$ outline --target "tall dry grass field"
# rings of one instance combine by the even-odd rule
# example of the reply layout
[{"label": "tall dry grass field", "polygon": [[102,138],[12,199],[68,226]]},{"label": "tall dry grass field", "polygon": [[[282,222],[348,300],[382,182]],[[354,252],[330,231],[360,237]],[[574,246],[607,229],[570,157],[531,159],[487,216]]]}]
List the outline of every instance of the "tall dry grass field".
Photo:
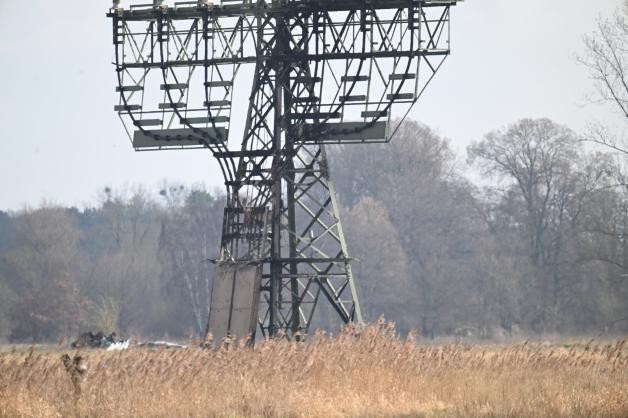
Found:
[{"label": "tall dry grass field", "polygon": [[121,352],[83,351],[87,369],[84,379],[73,379],[61,360],[60,353],[7,353],[0,356],[0,417],[56,417],[61,416],[108,417],[480,417],[628,417],[628,349],[626,339],[610,342],[590,342],[565,346],[534,343],[503,345],[477,345],[455,344],[426,346],[398,338],[391,325],[381,323],[365,330],[358,336],[349,329],[333,338],[318,334],[305,343],[271,342],[259,343],[254,350],[235,345],[219,350],[196,349],[149,351],[137,348]]}]

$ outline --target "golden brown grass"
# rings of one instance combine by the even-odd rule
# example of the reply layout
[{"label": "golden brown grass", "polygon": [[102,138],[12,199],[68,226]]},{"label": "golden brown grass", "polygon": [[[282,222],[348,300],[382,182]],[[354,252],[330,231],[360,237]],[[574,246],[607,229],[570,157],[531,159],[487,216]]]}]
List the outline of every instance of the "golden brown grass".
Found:
[{"label": "golden brown grass", "polygon": [[363,330],[359,337],[349,329],[333,338],[318,333],[305,344],[280,341],[259,343],[253,351],[240,345],[216,351],[199,349],[150,351],[135,348],[121,352],[83,351],[88,363],[87,377],[77,401],[71,378],[57,354],[32,352],[0,354],[0,417],[32,416],[37,417],[76,416],[137,417],[467,417],[628,417],[628,350],[626,340],[572,344],[567,346],[533,343],[502,345],[477,345],[455,344],[425,346],[398,338],[391,325],[381,323]]}]

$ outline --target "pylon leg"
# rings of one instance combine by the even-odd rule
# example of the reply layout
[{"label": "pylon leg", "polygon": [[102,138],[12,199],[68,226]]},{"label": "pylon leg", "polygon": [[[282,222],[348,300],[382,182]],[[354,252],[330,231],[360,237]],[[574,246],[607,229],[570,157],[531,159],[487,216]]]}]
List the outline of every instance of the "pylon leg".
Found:
[{"label": "pylon leg", "polygon": [[[287,243],[282,249],[281,269],[280,288],[276,309],[277,315],[275,327],[288,336],[307,334],[319,302],[328,304],[343,323],[363,321],[354,277],[351,270],[350,261],[332,181],[329,174],[324,145],[301,146],[282,174],[287,194],[281,220],[282,242]],[[260,329],[264,335],[271,335],[270,313],[273,305],[269,292],[265,291],[270,286],[271,274],[265,274],[262,278],[262,288],[260,304]]]}]

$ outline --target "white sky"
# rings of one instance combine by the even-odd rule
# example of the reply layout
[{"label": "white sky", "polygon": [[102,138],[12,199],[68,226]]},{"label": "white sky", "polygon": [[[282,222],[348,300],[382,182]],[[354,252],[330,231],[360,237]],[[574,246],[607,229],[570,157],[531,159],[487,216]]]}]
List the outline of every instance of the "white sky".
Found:
[{"label": "white sky", "polygon": [[[18,209],[24,205],[37,205],[45,199],[64,204],[82,206],[94,201],[99,191],[108,185],[115,188],[140,183],[152,188],[166,178],[187,183],[204,183],[212,187],[223,184],[216,165],[208,151],[190,151],[134,153],[113,108],[116,103],[111,25],[105,14],[110,5],[110,1],[78,0],[0,0],[0,79],[2,83],[0,107],[0,210]],[[596,16],[612,14],[620,0],[468,0],[454,9],[452,32],[452,55],[410,116],[426,123],[451,140],[461,153],[470,141],[479,139],[487,132],[525,117],[547,117],[580,131],[593,117],[615,125],[619,119],[611,107],[583,106],[585,95],[593,90],[586,72],[574,59],[581,49],[583,35],[594,30]]]}]

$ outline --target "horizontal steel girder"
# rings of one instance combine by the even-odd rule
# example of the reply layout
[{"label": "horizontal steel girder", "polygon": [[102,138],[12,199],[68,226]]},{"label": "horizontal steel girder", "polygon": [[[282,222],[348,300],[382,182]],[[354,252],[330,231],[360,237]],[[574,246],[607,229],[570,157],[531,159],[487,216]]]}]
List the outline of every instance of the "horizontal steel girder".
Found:
[{"label": "horizontal steel girder", "polygon": [[272,61],[293,62],[307,61],[316,62],[334,60],[361,59],[393,58],[400,57],[414,58],[428,56],[446,56],[450,54],[450,49],[435,50],[433,49],[421,49],[413,51],[377,51],[366,53],[347,53],[293,54],[284,56],[262,57],[258,57],[254,55],[248,56],[224,58],[217,58],[205,60],[175,60],[162,63],[153,62],[137,63],[127,63],[120,66],[124,69],[139,68],[151,69],[149,68],[160,68],[204,66],[241,64],[254,63],[261,61]]},{"label": "horizontal steel girder", "polygon": [[[335,12],[357,10],[368,8],[382,10],[386,10],[420,6],[426,8],[432,7],[455,6],[459,0],[337,0],[331,1],[303,0],[285,2],[275,5],[268,3],[262,5],[261,7],[254,3],[226,5],[217,5],[206,7],[189,7],[160,9],[166,12],[169,18],[175,20],[201,18],[205,12],[212,18],[226,17],[249,16],[259,17],[276,14],[290,14],[295,15],[303,13],[320,12]],[[157,11],[152,7],[127,10],[123,9],[112,9],[106,16],[111,17],[116,16],[125,20],[132,21],[150,20],[155,18]]]}]

